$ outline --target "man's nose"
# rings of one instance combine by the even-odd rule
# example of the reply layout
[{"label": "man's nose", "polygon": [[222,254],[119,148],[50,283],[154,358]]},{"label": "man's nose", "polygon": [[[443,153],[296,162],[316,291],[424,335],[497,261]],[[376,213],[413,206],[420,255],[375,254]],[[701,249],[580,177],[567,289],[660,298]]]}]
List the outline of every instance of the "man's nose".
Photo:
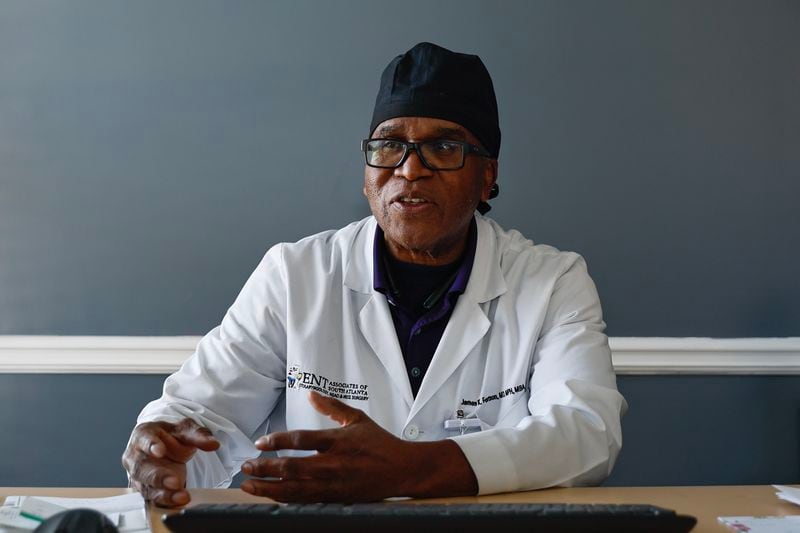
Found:
[{"label": "man's nose", "polygon": [[403,178],[409,181],[414,181],[421,178],[429,177],[431,174],[431,170],[425,167],[417,151],[418,150],[410,150],[403,164],[395,169],[395,175]]}]

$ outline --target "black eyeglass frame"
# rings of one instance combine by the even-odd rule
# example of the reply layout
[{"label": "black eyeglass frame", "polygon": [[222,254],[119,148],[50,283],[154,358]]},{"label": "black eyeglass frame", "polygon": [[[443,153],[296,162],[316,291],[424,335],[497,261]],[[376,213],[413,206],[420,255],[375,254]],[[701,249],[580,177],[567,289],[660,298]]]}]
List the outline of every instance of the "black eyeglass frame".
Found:
[{"label": "black eyeglass frame", "polygon": [[[424,167],[430,170],[458,170],[463,168],[468,154],[472,153],[482,157],[491,158],[491,154],[482,147],[465,142],[445,139],[440,139],[417,142],[410,142],[397,139],[385,138],[369,138],[361,141],[361,150],[364,154],[366,164],[370,167],[375,168],[392,169],[402,166],[410,154],[412,150],[416,151],[418,156]],[[444,142],[459,145],[463,148],[462,155],[462,159],[460,165],[456,167],[440,168],[431,166],[426,160],[420,148],[421,145],[439,143]],[[393,165],[376,165],[370,163],[367,154],[368,143],[374,141],[390,141],[395,142],[404,146],[404,153],[398,162]]]}]

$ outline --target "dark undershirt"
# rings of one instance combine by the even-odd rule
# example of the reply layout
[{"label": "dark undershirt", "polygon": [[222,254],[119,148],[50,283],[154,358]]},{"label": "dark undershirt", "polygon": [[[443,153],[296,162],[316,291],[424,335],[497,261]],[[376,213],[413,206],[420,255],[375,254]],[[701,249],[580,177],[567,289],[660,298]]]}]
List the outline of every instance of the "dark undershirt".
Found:
[{"label": "dark undershirt", "polygon": [[[386,295],[413,395],[416,396],[459,297],[464,292],[470,275],[476,249],[477,229],[473,219],[470,227],[466,249],[458,261],[442,266],[432,266],[407,263],[394,259],[386,248],[382,231],[377,227],[375,242],[375,290]],[[440,297],[431,298],[433,292]],[[428,307],[423,306],[427,299]]]},{"label": "dark undershirt", "polygon": [[393,280],[398,291],[394,296],[396,303],[421,318],[427,311],[423,306],[424,301],[449,278],[451,277],[461,264],[461,258],[449,264],[433,266],[403,262],[395,259],[388,252],[386,255]]},{"label": "dark undershirt", "polygon": [[452,282],[452,275],[460,266],[461,260],[442,266],[421,265],[402,262],[393,258],[386,252],[390,270],[397,292],[390,300],[390,311],[403,355],[413,394],[416,397],[447,323],[453,307],[447,306],[449,312],[441,314],[443,300],[453,296],[452,303],[454,305],[457,294],[444,294],[432,310],[424,309],[423,304],[430,295],[448,281]]}]

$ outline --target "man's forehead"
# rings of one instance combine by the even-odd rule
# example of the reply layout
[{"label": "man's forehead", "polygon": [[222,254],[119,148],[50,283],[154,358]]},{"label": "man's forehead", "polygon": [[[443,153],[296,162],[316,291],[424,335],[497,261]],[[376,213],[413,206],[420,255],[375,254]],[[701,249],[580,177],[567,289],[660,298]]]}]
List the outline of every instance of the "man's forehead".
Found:
[{"label": "man's forehead", "polygon": [[384,121],[376,127],[375,134],[379,137],[390,135],[401,135],[405,134],[433,136],[458,140],[465,140],[469,137],[473,137],[467,129],[457,123],[441,119],[425,117],[399,117]]}]

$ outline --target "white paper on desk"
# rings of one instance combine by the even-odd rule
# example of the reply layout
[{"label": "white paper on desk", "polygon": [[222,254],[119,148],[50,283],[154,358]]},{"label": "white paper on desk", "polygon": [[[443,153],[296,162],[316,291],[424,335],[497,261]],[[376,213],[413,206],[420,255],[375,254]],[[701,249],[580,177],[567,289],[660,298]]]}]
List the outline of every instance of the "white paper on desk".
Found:
[{"label": "white paper on desk", "polygon": [[20,515],[21,510],[19,508],[8,506],[0,506],[0,533],[23,531],[31,531],[40,525],[40,522],[24,517]]},{"label": "white paper on desk", "polygon": [[780,485],[773,485],[774,488],[779,489],[776,495],[779,499],[793,503],[800,506],[800,489],[792,487]]},{"label": "white paper on desk", "polygon": [[733,531],[745,533],[797,533],[800,529],[800,516],[773,516],[753,517],[744,516],[740,517],[719,517],[718,521]]},{"label": "white paper on desk", "polygon": [[19,506],[20,512],[24,512],[29,515],[35,516],[46,519],[66,509],[65,507],[36,498],[22,498]]},{"label": "white paper on desk", "polygon": [[98,498],[76,498],[36,496],[37,499],[57,505],[69,509],[82,507],[94,509],[103,512],[118,513],[138,509],[144,509],[144,501],[140,493],[134,492],[117,496]]},{"label": "white paper on desk", "polygon": [[145,503],[140,493],[129,493],[124,495],[100,498],[75,498],[32,496],[10,496],[6,498],[6,504],[25,507],[28,500],[37,500],[62,507],[66,509],[83,508],[90,508],[105,513],[118,528],[121,533],[150,532],[144,508]]}]

